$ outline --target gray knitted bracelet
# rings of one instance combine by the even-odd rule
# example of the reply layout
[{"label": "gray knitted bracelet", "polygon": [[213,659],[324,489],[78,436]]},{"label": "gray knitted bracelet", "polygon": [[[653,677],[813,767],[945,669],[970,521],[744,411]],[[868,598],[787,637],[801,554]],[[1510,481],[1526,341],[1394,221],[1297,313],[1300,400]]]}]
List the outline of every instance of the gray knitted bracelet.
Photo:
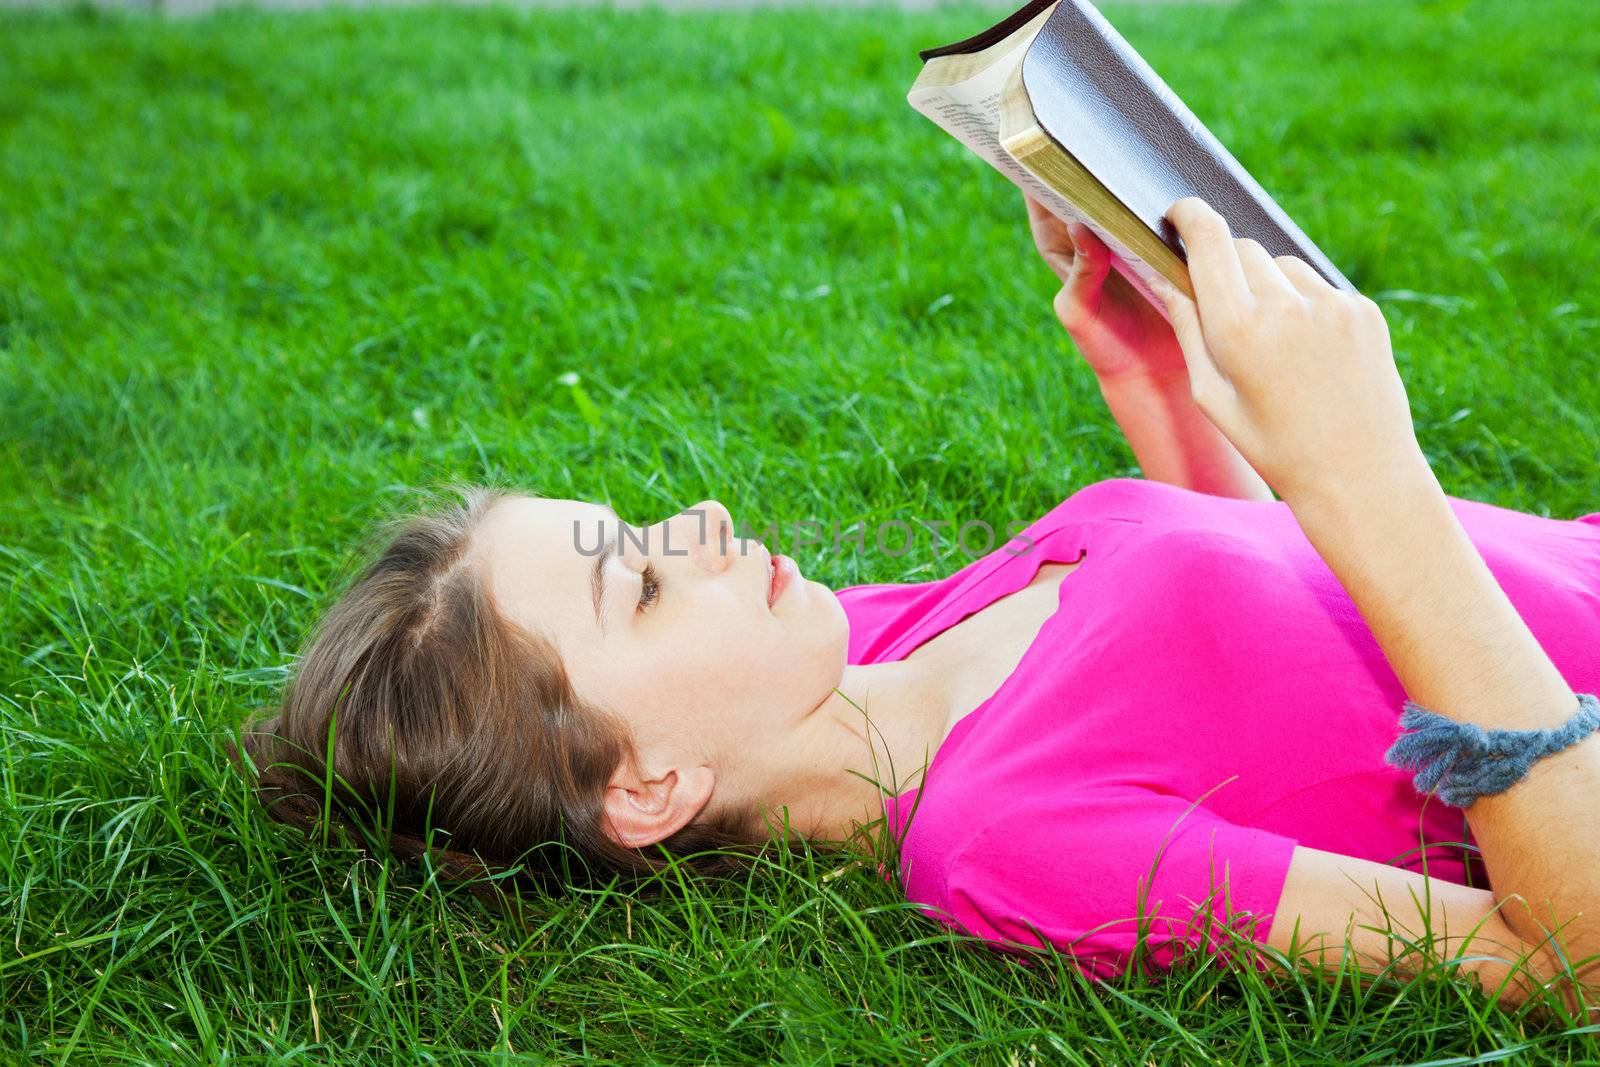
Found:
[{"label": "gray knitted bracelet", "polygon": [[1422,794],[1435,790],[1444,804],[1466,809],[1480,796],[1500,793],[1522,779],[1535,761],[1573,745],[1600,727],[1600,701],[1594,694],[1576,694],[1580,709],[1561,727],[1529,730],[1486,730],[1475,724],[1450,720],[1407,699],[1400,721],[1401,728],[1414,731],[1398,738],[1385,755],[1386,763],[1407,769],[1420,768],[1414,776],[1414,786]]}]

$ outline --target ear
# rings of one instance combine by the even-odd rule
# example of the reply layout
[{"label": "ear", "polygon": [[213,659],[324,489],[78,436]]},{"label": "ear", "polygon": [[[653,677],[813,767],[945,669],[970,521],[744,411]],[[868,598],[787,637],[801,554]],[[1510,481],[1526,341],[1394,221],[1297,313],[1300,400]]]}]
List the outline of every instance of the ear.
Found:
[{"label": "ear", "polygon": [[602,830],[616,843],[628,848],[642,848],[666,839],[691,822],[705,807],[713,791],[715,774],[708,766],[672,768],[658,778],[644,778],[630,757],[616,772],[606,790]]}]

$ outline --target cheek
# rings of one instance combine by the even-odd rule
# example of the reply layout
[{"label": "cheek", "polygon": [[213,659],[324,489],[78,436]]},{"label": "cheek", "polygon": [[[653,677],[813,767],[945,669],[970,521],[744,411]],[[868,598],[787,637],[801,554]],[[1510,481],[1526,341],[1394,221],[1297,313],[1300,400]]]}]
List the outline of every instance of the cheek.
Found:
[{"label": "cheek", "polygon": [[677,665],[665,677],[674,690],[699,689],[699,699],[710,706],[783,701],[786,694],[810,700],[837,683],[842,674],[848,645],[848,629],[843,610],[829,594],[829,604],[818,603],[802,617],[779,621],[772,618],[724,617],[714,624],[691,629],[683,642],[676,642]]},{"label": "cheek", "polygon": [[799,700],[820,700],[841,679],[847,658],[849,630],[844,610],[830,589],[815,587],[807,591],[818,599],[802,617],[781,624],[769,617],[755,619],[730,611],[705,614],[693,622],[681,620],[613,660],[603,672],[601,688],[627,708],[647,708],[652,716],[679,722],[688,717],[725,713],[736,706],[784,699],[785,693]]}]

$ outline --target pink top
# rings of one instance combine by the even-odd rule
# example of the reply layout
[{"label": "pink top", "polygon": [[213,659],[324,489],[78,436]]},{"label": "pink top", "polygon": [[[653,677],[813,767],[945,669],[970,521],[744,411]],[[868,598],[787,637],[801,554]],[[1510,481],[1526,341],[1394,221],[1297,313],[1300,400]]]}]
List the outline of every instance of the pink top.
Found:
[{"label": "pink top", "polygon": [[[1108,977],[1128,970],[1142,912],[1150,929],[1146,967],[1167,967],[1186,944],[1226,953],[1227,939],[1195,908],[1210,895],[1211,914],[1264,942],[1296,843],[1488,886],[1462,812],[1415,793],[1410,773],[1383,763],[1407,695],[1348,595],[1307,539],[1285,503],[1224,498],[1140,478],[1111,478],[1075,492],[1011,541],[940,581],[853,586],[838,592],[850,622],[849,663],[895,661],[960,620],[1027,584],[1042,563],[1084,561],[1061,582],[1059,603],[1014,671],[989,699],[958,721],[929,764],[921,786],[886,798],[886,817],[901,844],[900,867],[908,896],[948,925],[990,939],[1071,951],[1086,976]],[[1600,513],[1559,521],[1451,496],[1449,504],[1519,613],[1575,691],[1600,693]],[[899,782],[911,781],[920,767],[894,768]]]}]

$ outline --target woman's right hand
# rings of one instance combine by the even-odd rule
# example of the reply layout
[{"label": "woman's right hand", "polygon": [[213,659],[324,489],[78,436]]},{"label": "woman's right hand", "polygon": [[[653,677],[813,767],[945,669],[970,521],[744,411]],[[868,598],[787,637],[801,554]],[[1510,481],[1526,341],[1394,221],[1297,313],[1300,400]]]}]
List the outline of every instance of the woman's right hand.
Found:
[{"label": "woman's right hand", "polygon": [[1187,362],[1192,395],[1198,407],[1285,502],[1322,497],[1365,484],[1401,464],[1427,463],[1416,438],[1407,396],[1393,357],[1386,322],[1372,299],[1335,289],[1302,260],[1289,256],[1271,257],[1253,240],[1232,238],[1227,222],[1200,198],[1178,200],[1167,214],[1184,240],[1196,296],[1194,302],[1169,285],[1158,286]]}]

